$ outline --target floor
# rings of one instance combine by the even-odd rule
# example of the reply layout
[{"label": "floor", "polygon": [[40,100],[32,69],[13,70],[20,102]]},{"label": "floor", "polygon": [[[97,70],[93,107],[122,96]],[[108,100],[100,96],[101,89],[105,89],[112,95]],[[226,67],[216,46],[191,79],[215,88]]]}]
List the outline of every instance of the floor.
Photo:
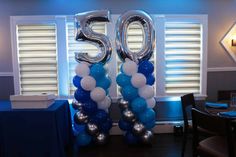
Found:
[{"label": "floor", "polygon": [[[182,138],[181,136],[175,136],[172,134],[158,134],[153,138],[155,138],[153,142],[152,146],[148,146],[140,145],[132,146],[125,143],[123,139],[123,136],[111,136],[109,143],[107,145],[103,146],[92,145],[90,146],[78,148],[74,148],[73,154],[72,154],[68,156],[75,157],[179,157],[181,156]],[[191,137],[189,137],[189,139],[186,150],[185,157],[190,157],[192,156],[191,141]]]}]

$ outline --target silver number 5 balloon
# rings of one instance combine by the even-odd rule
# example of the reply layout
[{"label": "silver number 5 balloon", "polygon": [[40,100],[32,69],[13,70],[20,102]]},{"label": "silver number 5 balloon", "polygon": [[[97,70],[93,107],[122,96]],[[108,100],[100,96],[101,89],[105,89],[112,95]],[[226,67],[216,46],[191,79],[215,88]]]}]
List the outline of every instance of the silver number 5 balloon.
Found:
[{"label": "silver number 5 balloon", "polygon": [[[116,25],[116,47],[118,55],[122,61],[125,61],[125,58],[128,58],[136,62],[139,62],[143,60],[149,60],[152,56],[155,45],[155,32],[152,19],[148,14],[143,11],[137,10],[126,11],[123,15],[122,14],[119,18]],[[136,21],[141,23],[143,27],[144,33],[144,40],[143,45],[141,50],[135,53],[129,50],[127,43],[127,31],[129,24]]]},{"label": "silver number 5 balloon", "polygon": [[75,54],[75,58],[77,62],[87,62],[91,64],[97,63],[99,62],[104,64],[110,59],[112,51],[112,47],[108,37],[106,35],[95,32],[94,32],[90,26],[91,23],[96,22],[109,22],[110,20],[110,12],[107,10],[96,10],[98,11],[93,11],[81,13],[75,15],[76,25],[76,38],[74,38],[78,41],[86,41],[96,45],[100,48],[101,52],[97,56],[93,57],[89,56],[88,53],[77,53]]}]

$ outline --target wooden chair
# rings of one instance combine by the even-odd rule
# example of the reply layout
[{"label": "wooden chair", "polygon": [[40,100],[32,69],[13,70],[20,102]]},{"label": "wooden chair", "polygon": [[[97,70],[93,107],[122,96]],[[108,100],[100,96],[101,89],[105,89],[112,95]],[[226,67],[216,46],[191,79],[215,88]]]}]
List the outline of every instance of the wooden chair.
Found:
[{"label": "wooden chair", "polygon": [[192,128],[188,121],[189,120],[188,117],[187,110],[188,108],[192,109],[191,108],[196,106],[194,97],[193,93],[191,93],[181,96],[182,111],[183,115],[184,123],[184,129],[183,136],[182,149],[181,156],[184,157],[185,150],[186,146],[188,133],[191,128]]},{"label": "wooden chair", "polygon": [[[209,114],[198,110],[194,108],[192,110],[193,134],[193,156],[196,157],[199,155],[202,157],[235,157],[235,150],[233,134],[232,133],[231,120],[229,119],[224,118],[216,116],[209,115]],[[201,141],[199,139],[199,131],[198,127],[200,127],[209,131],[218,133],[218,135],[209,137]]]}]

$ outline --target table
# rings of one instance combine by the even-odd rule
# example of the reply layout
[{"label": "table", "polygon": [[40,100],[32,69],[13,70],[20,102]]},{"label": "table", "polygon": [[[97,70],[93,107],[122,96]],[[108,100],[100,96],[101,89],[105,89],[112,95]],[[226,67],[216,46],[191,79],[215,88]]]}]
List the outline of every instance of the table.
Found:
[{"label": "table", "polygon": [[72,134],[70,113],[68,101],[62,100],[56,102],[47,109],[11,109],[11,103],[8,101],[1,101],[0,104],[0,156],[3,157],[65,157],[65,146],[71,145],[72,139]]}]

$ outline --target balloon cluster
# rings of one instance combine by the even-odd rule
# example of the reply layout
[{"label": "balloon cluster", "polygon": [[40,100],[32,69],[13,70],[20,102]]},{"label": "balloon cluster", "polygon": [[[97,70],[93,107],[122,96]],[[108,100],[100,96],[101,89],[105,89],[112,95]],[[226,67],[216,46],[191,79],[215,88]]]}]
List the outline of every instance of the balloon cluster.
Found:
[{"label": "balloon cluster", "polygon": [[123,97],[119,102],[119,106],[122,113],[122,117],[119,121],[119,128],[126,132],[125,137],[128,143],[134,144],[140,141],[144,143],[151,143],[152,138],[153,136],[151,130],[155,125],[155,119],[156,115],[154,109],[156,102],[154,98],[154,90],[153,85],[155,81],[155,78],[153,74],[154,68],[153,64],[147,60],[140,61],[138,65],[133,61],[126,59],[124,63],[122,64],[121,69],[121,73],[116,77],[117,84],[121,87],[120,91]]},{"label": "balloon cluster", "polygon": [[108,109],[111,104],[111,100],[108,94],[108,89],[111,85],[111,81],[107,74],[106,70],[103,65],[104,64],[99,63],[93,64],[90,66],[85,63],[79,63],[76,67],[75,71],[76,75],[73,79],[73,84],[77,89],[74,94],[75,99],[72,104],[75,109],[77,110],[75,114],[74,113],[75,128],[79,133],[77,136],[77,142],[80,146],[84,146],[89,144],[93,140],[98,144],[102,144],[106,143],[109,132],[112,126],[112,121],[108,113]]}]

